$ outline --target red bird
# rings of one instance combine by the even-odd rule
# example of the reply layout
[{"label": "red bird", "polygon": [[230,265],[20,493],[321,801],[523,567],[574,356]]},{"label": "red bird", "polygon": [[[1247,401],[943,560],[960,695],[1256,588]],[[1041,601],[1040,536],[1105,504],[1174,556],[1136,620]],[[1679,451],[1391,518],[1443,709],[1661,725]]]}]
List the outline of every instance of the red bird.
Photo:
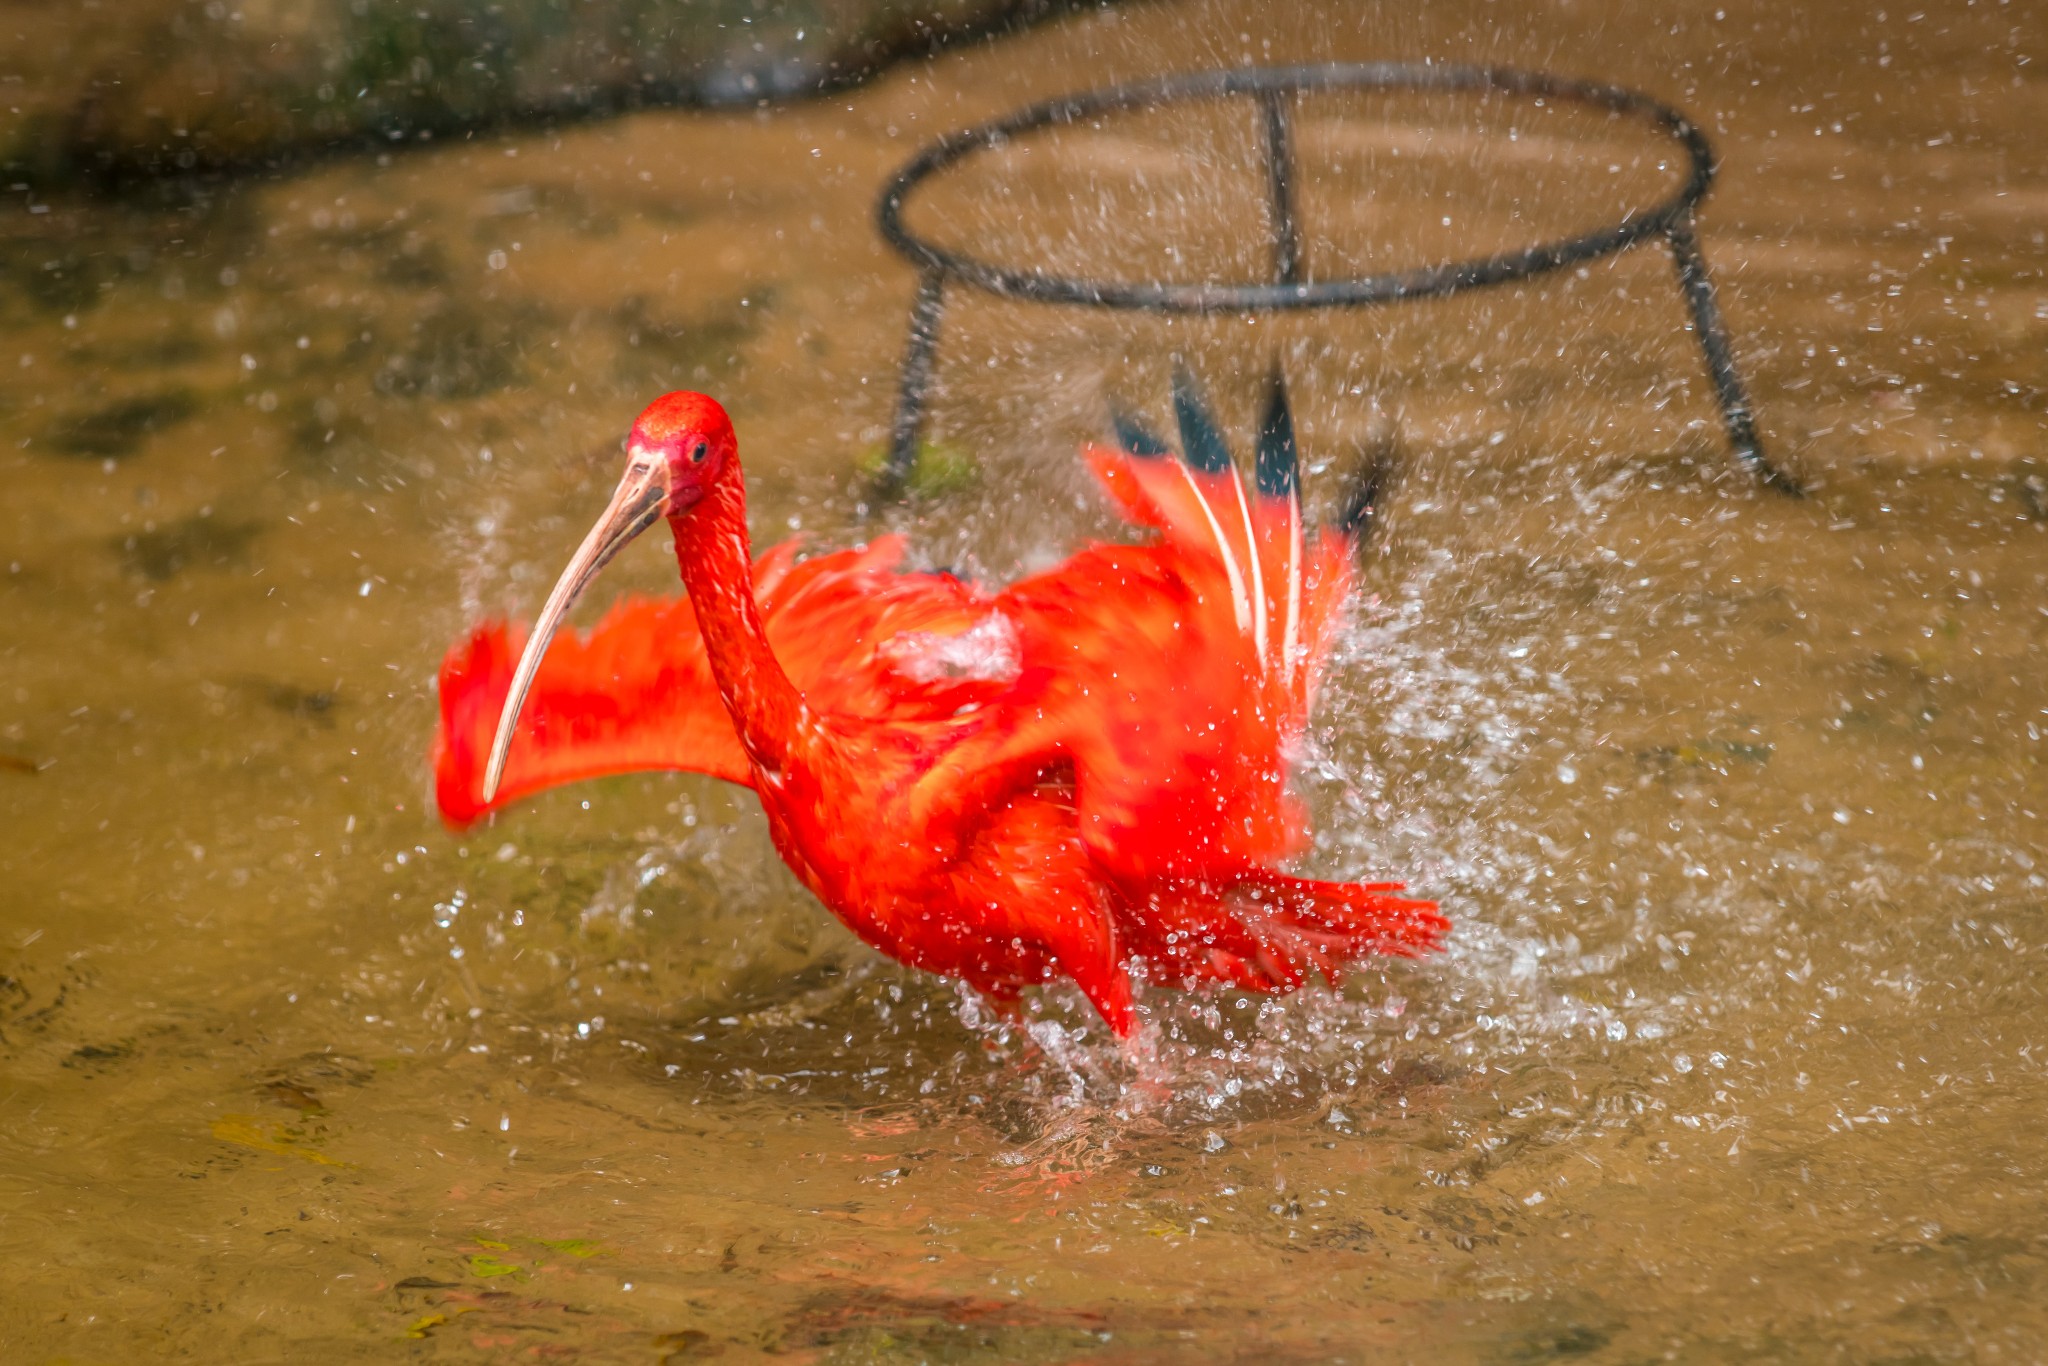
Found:
[{"label": "red bird", "polygon": [[[1347,884],[1294,878],[1276,867],[1306,845],[1306,818],[1286,779],[1350,578],[1351,534],[1305,531],[1296,486],[1291,422],[1277,376],[1249,495],[1189,380],[1175,383],[1187,458],[1177,461],[1133,423],[1119,423],[1122,448],[1084,451],[1104,490],[1131,521],[1161,533],[1148,545],[1090,545],[1057,567],[993,593],[947,573],[901,573],[901,537],[800,560],[793,542],[751,559],[737,442],[726,412],[710,397],[681,391],[657,399],[632,426],[625,478],[551,593],[531,634],[489,623],[452,648],[441,670],[436,794],[446,821],[461,827],[502,803],[575,779],[635,770],[683,768],[753,787],[779,853],[816,896],[865,941],[912,966],[961,978],[1006,1007],[1026,985],[1071,977],[1119,1037],[1134,1029],[1133,979],[1281,993],[1374,953],[1416,955],[1449,927],[1431,902],[1399,897],[1400,883]],[[622,601],[589,633],[549,644],[578,595],[631,538],[667,517],[688,599]]]}]

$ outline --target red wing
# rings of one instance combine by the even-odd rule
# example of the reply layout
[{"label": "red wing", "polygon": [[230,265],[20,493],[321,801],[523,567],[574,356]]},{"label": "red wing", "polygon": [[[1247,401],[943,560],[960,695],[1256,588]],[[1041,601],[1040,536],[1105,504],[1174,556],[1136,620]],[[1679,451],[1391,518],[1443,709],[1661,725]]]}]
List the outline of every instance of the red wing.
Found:
[{"label": "red wing", "polygon": [[1092,445],[1083,456],[1111,497],[1132,522],[1164,531],[1162,547],[1220,568],[1228,587],[1236,633],[1250,638],[1265,685],[1276,686],[1305,721],[1328,646],[1328,636],[1350,586],[1350,537],[1332,532],[1307,534],[1297,497],[1248,494],[1236,472],[1201,473],[1176,460],[1140,456]]},{"label": "red wing", "polygon": [[[621,601],[588,633],[565,633],[552,644],[526,700],[499,791],[489,804],[481,796],[484,763],[525,634],[524,628],[488,622],[450,650],[440,674],[441,723],[435,746],[436,796],[444,819],[457,826],[546,788],[590,777],[654,769],[690,770],[746,785],[750,768],[715,688],[694,610],[685,597]],[[947,665],[961,650],[907,650],[906,643],[974,638],[990,611],[976,590],[948,575],[899,574],[902,540],[891,535],[862,548],[796,561],[797,543],[782,543],[755,562],[756,590],[769,639],[793,683],[822,711],[859,716],[948,715],[966,702],[984,700],[998,683],[985,670]]]},{"label": "red wing", "polygon": [[1176,462],[1096,448],[1087,458],[1127,516],[1165,532],[1151,547],[1091,547],[1048,573],[1015,584],[997,601],[1017,627],[1024,670],[1005,706],[1005,724],[968,739],[931,772],[933,800],[961,801],[974,786],[1010,781],[1063,757],[1073,763],[1081,832],[1098,864],[1129,888],[1141,890],[1166,879],[1205,879],[1268,865],[1301,847],[1303,817],[1287,790],[1287,751],[1301,736],[1329,634],[1349,584],[1349,540],[1327,532],[1304,544],[1296,499],[1248,495],[1234,473],[1202,474]]},{"label": "red wing", "polygon": [[434,747],[437,803],[444,820],[457,827],[544,789],[585,778],[646,769],[690,769],[735,782],[749,781],[745,757],[718,701],[693,611],[686,600],[639,600],[618,603],[590,633],[562,633],[551,646],[526,700],[498,791],[489,803],[482,797],[484,769],[498,720],[527,632],[524,626],[488,621],[451,649],[439,672],[440,724]]}]

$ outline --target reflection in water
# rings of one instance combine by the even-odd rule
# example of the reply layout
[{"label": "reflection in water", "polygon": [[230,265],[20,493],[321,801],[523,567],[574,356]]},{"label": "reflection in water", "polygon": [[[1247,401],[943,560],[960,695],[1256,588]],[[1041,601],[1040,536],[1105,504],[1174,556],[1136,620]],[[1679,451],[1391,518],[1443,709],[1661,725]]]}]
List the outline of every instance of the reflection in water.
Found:
[{"label": "reflection in water", "polygon": [[[1810,18],[1733,5],[1722,19],[1580,4],[1522,17],[1455,5],[1405,17],[1203,6],[1086,15],[830,102],[739,116],[653,115],[201,190],[172,205],[15,202],[5,213],[0,678],[0,1244],[14,1273],[0,1335],[10,1357],[580,1355],[950,1359],[2031,1359],[2043,1330],[2044,742],[2043,183],[2033,18],[1968,6]],[[1457,921],[1447,955],[1281,1001],[1148,994],[1149,1052],[1109,1048],[1079,1000],[1049,992],[1013,1024],[851,942],[782,871],[749,798],[698,779],[629,778],[567,790],[458,838],[431,819],[423,754],[439,647],[479,612],[532,608],[616,473],[616,432],[652,391],[687,383],[728,398],[751,453],[757,535],[847,543],[894,519],[928,560],[1004,578],[1111,528],[1072,455],[1110,398],[1156,402],[1172,350],[1200,353],[1231,423],[1249,427],[1267,360],[1284,355],[1321,498],[1364,444],[1398,444],[1402,461],[1306,767],[1323,876],[1401,867]],[[1643,252],[1542,287],[1332,321],[1133,322],[978,302],[951,313],[933,439],[980,457],[979,481],[896,511],[864,510],[852,460],[882,441],[910,283],[865,227],[873,187],[923,137],[1039,94],[1159,68],[1240,60],[1415,55],[1556,64],[1666,92],[1716,130],[1726,172],[1702,222],[1772,443],[1815,487],[1805,502],[1762,493],[1728,466],[1662,260]],[[1560,115],[1515,141],[1393,132],[1400,111],[1360,108],[1305,125],[1311,266],[1443,255],[1641,198],[1660,149]],[[958,239],[1142,267],[1156,212],[1197,274],[1261,257],[1232,196],[1244,129],[1194,115],[1071,146],[1081,184],[1108,186],[1065,207],[1051,163],[925,206]],[[664,554],[617,565],[618,590],[673,591]],[[1421,111],[1470,134],[1501,111],[1449,105]]]}]

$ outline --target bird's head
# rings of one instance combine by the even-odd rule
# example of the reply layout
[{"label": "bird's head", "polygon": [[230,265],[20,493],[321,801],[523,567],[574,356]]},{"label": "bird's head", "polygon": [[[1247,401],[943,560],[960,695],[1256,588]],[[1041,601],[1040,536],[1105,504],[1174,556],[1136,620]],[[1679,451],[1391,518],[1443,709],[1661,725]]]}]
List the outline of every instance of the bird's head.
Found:
[{"label": "bird's head", "polygon": [[657,399],[636,418],[627,440],[627,468],[609,504],[573,556],[551,592],[524,647],[502,708],[485,775],[483,794],[487,803],[496,793],[522,705],[552,638],[589,583],[631,540],[666,516],[678,528],[736,464],[736,440],[730,419],[719,402],[703,394],[679,390]]},{"label": "bird's head", "polygon": [[628,471],[621,492],[634,483],[636,471],[641,471],[650,488],[662,488],[665,500],[659,512],[673,519],[688,514],[734,462],[737,443],[729,416],[717,401],[700,393],[680,391],[665,395],[647,407],[634,422],[627,441]]}]

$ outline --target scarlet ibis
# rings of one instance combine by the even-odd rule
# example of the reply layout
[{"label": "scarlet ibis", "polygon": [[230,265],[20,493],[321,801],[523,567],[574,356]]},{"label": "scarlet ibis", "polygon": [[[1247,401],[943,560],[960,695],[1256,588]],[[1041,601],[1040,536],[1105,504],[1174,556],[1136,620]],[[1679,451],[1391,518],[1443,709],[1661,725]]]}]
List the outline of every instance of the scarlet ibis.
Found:
[{"label": "scarlet ibis", "polygon": [[[1191,378],[1175,376],[1182,459],[1134,420],[1117,421],[1118,442],[1082,454],[1122,515],[1157,534],[1147,544],[1091,544],[1052,569],[995,592],[947,573],[903,572],[900,536],[802,559],[793,540],[752,559],[735,431],[723,407],[702,393],[670,392],[646,408],[631,428],[625,477],[551,592],[531,632],[488,622],[450,649],[439,676],[436,798],[452,826],[557,783],[633,770],[688,769],[754,788],[779,853],[816,897],[867,943],[916,968],[959,977],[1007,1009],[1027,985],[1070,977],[1119,1037],[1134,1029],[1133,980],[1283,993],[1374,954],[1418,955],[1449,928],[1433,903],[1399,895],[1404,884],[1315,882],[1279,870],[1308,840],[1305,813],[1287,777],[1351,579],[1353,529],[1304,526],[1291,415],[1276,371],[1249,491]],[[687,598],[621,601],[592,631],[555,638],[564,617],[597,574],[634,536],[667,518]]]}]

